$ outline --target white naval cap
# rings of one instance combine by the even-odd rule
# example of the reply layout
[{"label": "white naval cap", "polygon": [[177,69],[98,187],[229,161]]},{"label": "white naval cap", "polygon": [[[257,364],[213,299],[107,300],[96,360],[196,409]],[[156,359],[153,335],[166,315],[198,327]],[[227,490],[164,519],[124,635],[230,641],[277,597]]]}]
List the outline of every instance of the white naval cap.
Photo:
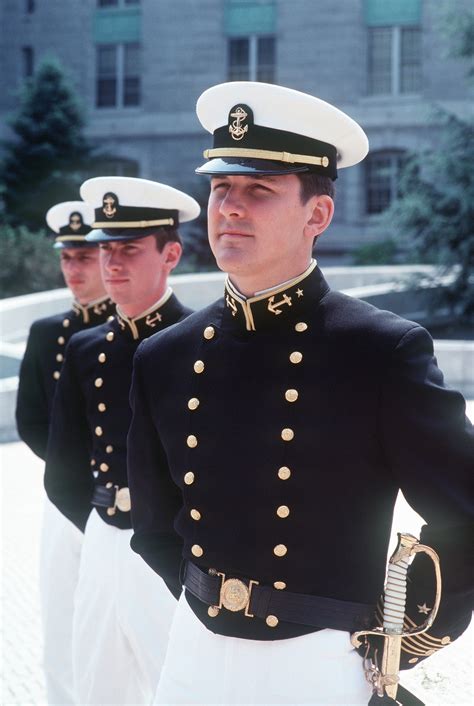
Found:
[{"label": "white naval cap", "polygon": [[325,101],[293,89],[271,84],[241,81],[219,84],[206,90],[197,101],[197,115],[203,127],[214,135],[214,143],[212,148],[203,152],[209,161],[195,171],[202,174],[236,174],[267,173],[280,174],[311,171],[337,179],[337,169],[351,166],[361,161],[368,153],[368,139],[360,125],[343,112]]},{"label": "white naval cap", "polygon": [[83,201],[68,201],[59,203],[49,209],[46,215],[46,221],[51,230],[56,234],[54,248],[75,247],[90,245],[84,238],[91,230],[91,225],[94,219],[94,211],[92,207]]},{"label": "white naval cap", "polygon": [[170,186],[158,182],[138,178],[114,176],[91,178],[82,184],[80,191],[81,197],[93,208],[94,216],[92,227],[98,229],[90,233],[87,239],[91,242],[101,242],[113,240],[125,240],[144,237],[161,226],[169,226],[178,227],[179,223],[195,219],[200,214],[200,207],[196,200],[187,194]]}]

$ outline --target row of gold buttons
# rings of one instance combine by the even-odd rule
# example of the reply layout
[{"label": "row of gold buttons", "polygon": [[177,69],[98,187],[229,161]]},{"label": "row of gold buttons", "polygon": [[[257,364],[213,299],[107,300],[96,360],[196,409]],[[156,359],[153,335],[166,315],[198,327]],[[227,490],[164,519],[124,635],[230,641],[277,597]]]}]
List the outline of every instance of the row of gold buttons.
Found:
[{"label": "row of gold buttons", "polygon": [[[215,334],[215,330],[213,326],[209,325],[203,330],[203,336],[205,340],[210,340],[214,338]],[[201,360],[196,360],[193,366],[193,369],[196,374],[202,374],[205,370],[205,363]],[[193,411],[197,410],[200,404],[200,400],[195,396],[188,401],[187,405],[189,410]],[[203,548],[197,544],[191,546],[191,553],[198,558],[203,556],[204,552]],[[191,434],[187,437],[186,441],[188,448],[195,448],[198,444],[198,440],[196,436]],[[192,485],[195,480],[195,474],[189,470],[184,476],[184,483],[187,485]],[[201,511],[193,507],[190,511],[191,518],[195,521],[200,521],[202,517]]]},{"label": "row of gold buttons", "polygon": [[[284,397],[287,402],[291,404],[296,402],[299,397],[299,391],[293,388],[290,388],[285,391]],[[281,438],[286,442],[294,441],[295,435],[293,428],[285,427],[281,432]],[[303,354],[299,351],[292,351],[289,356],[289,362],[294,365],[300,364],[303,360]],[[283,466],[278,469],[277,475],[280,480],[285,481],[289,479],[291,475],[290,467]],[[287,555],[288,549],[286,545],[282,544],[277,544],[273,550],[274,555],[278,557],[283,557]],[[276,513],[279,518],[286,519],[290,514],[290,508],[286,505],[281,505],[277,507]],[[266,623],[271,627],[276,627],[279,623],[277,616],[269,615],[266,619]],[[295,326],[295,332],[300,333],[307,331],[308,325],[304,322],[298,322]],[[279,590],[284,590],[287,584],[283,581],[275,581],[272,586]]]},{"label": "row of gold buttons", "polygon": [[[102,377],[97,377],[94,381],[94,386],[99,389],[103,387],[104,381]],[[97,408],[100,413],[106,412],[107,408],[105,402],[101,401],[97,403]],[[104,364],[108,358],[104,352],[100,352],[97,359],[100,364]],[[105,340],[110,343],[114,340],[115,336],[114,331],[109,331],[105,336]],[[102,462],[99,467],[100,471],[107,472],[110,470],[110,466],[106,463]],[[103,427],[99,425],[95,427],[95,432],[96,436],[101,437],[103,434]],[[113,453],[113,446],[109,444],[105,448],[106,453],[109,454]],[[91,466],[95,467],[96,463],[95,459],[91,459]]]},{"label": "row of gold buttons", "polygon": [[[58,337],[57,342],[60,346],[64,346],[66,342],[66,338],[62,335]],[[56,362],[60,363],[62,364],[64,360],[64,356],[61,352],[56,355]],[[62,325],[64,328],[68,328],[70,324],[70,319],[66,318],[62,321]],[[60,377],[60,370],[55,370],[53,373],[53,378],[57,381]]]}]

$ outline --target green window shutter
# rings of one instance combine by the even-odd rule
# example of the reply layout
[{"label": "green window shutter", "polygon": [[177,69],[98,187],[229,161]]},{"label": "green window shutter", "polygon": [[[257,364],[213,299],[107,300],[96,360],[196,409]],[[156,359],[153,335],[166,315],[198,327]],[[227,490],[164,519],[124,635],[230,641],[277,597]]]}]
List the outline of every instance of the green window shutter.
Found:
[{"label": "green window shutter", "polygon": [[225,31],[228,36],[246,36],[254,34],[260,35],[265,34],[274,34],[276,30],[276,7],[275,0],[226,0],[224,17]]},{"label": "green window shutter", "polygon": [[421,0],[365,0],[364,5],[364,12],[366,25],[370,27],[381,26],[412,26],[421,24]]},{"label": "green window shutter", "polygon": [[129,8],[107,9],[98,9],[95,14],[94,20],[93,33],[95,43],[100,44],[108,44],[141,42],[141,9],[138,7],[127,7]]}]

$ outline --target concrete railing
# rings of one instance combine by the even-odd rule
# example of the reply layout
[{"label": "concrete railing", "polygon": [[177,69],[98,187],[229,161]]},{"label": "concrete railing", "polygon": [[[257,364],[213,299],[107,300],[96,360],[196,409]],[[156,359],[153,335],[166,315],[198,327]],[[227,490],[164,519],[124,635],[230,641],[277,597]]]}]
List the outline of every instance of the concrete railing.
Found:
[{"label": "concrete railing", "polygon": [[[10,298],[0,301],[0,359],[3,363],[0,378],[0,440],[13,438],[15,434],[14,412],[18,380],[17,373],[24,349],[29,328],[33,320],[69,309],[72,297],[66,288],[50,291]],[[326,267],[324,272],[330,286],[347,294],[367,301],[380,308],[387,309],[407,318],[423,323],[427,322],[427,306],[430,284],[423,290],[415,289],[412,283],[415,277],[419,280],[434,273],[431,266],[378,266],[374,267]],[[435,352],[448,384],[461,389],[467,396],[474,396],[474,382],[472,378],[474,355],[474,341],[435,341]],[[200,309],[221,296],[225,276],[219,272],[177,275],[170,278],[174,291],[183,303],[195,309]]]}]

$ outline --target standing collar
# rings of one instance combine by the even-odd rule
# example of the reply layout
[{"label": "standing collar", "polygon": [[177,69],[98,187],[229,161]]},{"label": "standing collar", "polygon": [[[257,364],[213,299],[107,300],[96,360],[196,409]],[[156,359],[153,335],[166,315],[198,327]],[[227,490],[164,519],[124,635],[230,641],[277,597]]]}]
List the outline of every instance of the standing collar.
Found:
[{"label": "standing collar", "polygon": [[73,301],[72,307],[76,315],[81,317],[84,324],[93,325],[97,325],[104,322],[108,316],[115,314],[115,306],[111,299],[106,295],[103,296],[84,305],[80,304],[77,300]]},{"label": "standing collar", "polygon": [[247,298],[240,294],[228,277],[225,284],[224,301],[225,307],[223,321],[231,327],[239,330],[253,331],[271,329],[291,323],[300,318],[304,312],[315,305],[329,289],[327,284],[314,259],[308,268],[300,275],[279,285],[260,292],[251,297]]},{"label": "standing collar", "polygon": [[116,311],[117,320],[120,327],[124,334],[128,334],[135,340],[143,339],[174,323],[178,320],[180,312],[182,308],[178,300],[173,293],[171,287],[168,287],[164,295],[153,305],[136,317],[129,318],[121,311],[118,305]]}]

